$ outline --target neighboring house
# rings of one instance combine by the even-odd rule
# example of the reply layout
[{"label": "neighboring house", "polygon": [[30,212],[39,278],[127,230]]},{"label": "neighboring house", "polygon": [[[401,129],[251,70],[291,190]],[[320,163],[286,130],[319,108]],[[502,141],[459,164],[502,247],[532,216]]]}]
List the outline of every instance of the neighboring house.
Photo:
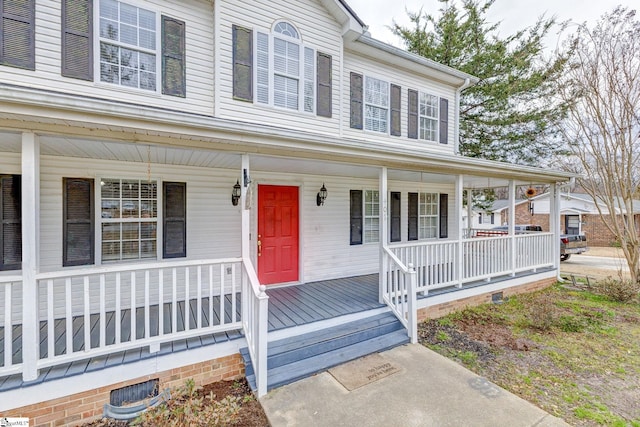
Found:
[{"label": "neighboring house", "polygon": [[[563,234],[585,234],[589,246],[611,246],[617,244],[617,239],[606,226],[604,222],[613,220],[606,206],[602,201],[594,200],[589,194],[573,193],[561,193],[560,198],[560,226]],[[534,224],[541,225],[544,230],[548,231],[550,222],[550,202],[548,193],[544,193],[526,200],[516,203],[516,224]],[[633,217],[636,224],[640,224],[640,201],[634,199],[633,204],[634,208]],[[622,206],[613,214],[620,220],[627,216],[626,210]],[[508,216],[508,208],[503,213],[503,219]],[[597,204],[604,215],[604,219],[598,212]]]},{"label": "neighboring house", "polygon": [[0,414],[32,417],[38,425],[61,419],[67,424],[99,415],[114,390],[148,381],[160,389],[192,377],[201,383],[242,375],[245,368],[239,349],[252,363],[246,374],[255,377],[259,396],[275,385],[267,374],[267,357],[274,355],[276,342],[375,316],[396,316],[403,338],[417,341],[416,321],[454,308],[548,285],[558,276],[558,223],[551,233],[463,239],[463,190],[499,186],[549,185],[553,190],[571,174],[462,157],[457,151],[460,92],[478,81],[474,77],[370,38],[358,16],[341,0],[262,1],[2,0],[0,33],[5,47],[0,52],[0,341]]}]

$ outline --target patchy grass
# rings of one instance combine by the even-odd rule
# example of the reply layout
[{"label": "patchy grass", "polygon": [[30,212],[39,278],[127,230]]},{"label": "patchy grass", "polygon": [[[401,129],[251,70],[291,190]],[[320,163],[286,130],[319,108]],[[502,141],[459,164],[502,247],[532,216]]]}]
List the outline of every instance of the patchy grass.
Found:
[{"label": "patchy grass", "polygon": [[640,304],[637,299],[630,302],[616,302],[604,296],[585,291],[568,290],[558,285],[543,291],[511,298],[500,305],[485,305],[450,314],[446,317],[420,324],[420,337],[423,344],[446,356],[455,360],[501,386],[574,425],[588,426],[603,425],[640,427]]}]

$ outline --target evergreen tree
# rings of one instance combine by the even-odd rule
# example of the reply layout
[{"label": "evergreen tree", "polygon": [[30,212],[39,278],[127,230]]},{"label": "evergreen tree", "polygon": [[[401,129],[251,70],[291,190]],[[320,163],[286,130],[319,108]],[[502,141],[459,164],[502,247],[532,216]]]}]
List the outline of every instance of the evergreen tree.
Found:
[{"label": "evergreen tree", "polygon": [[563,145],[554,130],[556,125],[565,115],[564,105],[555,98],[555,83],[562,73],[567,57],[556,55],[551,59],[545,58],[543,40],[556,24],[555,20],[540,17],[534,26],[521,30],[510,36],[502,37],[498,34],[499,24],[489,24],[485,15],[494,1],[461,0],[457,2],[439,0],[442,4],[438,17],[421,11],[415,13],[407,12],[412,23],[406,28],[394,22],[392,31],[404,41],[407,50],[478,77],[479,83],[465,90],[460,98],[460,152],[467,156],[531,165],[541,165],[546,160],[563,151]]}]

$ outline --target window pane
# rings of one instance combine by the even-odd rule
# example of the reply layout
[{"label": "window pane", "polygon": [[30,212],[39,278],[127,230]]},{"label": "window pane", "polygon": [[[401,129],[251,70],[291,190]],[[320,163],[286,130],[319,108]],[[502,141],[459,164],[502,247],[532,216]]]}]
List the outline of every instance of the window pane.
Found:
[{"label": "window pane", "polygon": [[139,248],[139,241],[122,241],[122,259],[140,259]]},{"label": "window pane", "polygon": [[118,19],[118,2],[114,0],[100,0],[100,16],[111,19],[116,20]]},{"label": "window pane", "polygon": [[119,200],[107,200],[103,199],[101,203],[102,208],[101,215],[102,218],[120,218],[120,204]]},{"label": "window pane", "polygon": [[104,242],[103,240],[102,247],[102,261],[114,261],[120,259],[120,242]]}]

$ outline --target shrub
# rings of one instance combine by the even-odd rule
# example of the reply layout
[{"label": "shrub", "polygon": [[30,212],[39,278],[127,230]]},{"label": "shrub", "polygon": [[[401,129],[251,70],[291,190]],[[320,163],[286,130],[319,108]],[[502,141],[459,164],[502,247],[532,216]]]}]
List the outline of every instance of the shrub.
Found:
[{"label": "shrub", "polygon": [[556,313],[556,308],[553,297],[548,294],[541,294],[535,304],[531,304],[531,308],[528,319],[530,327],[543,331],[547,331],[551,329],[555,323]]},{"label": "shrub", "polygon": [[607,278],[597,282],[595,286],[595,291],[611,300],[618,302],[629,302],[636,298],[640,292],[640,284],[629,279],[626,279],[622,277],[618,278],[607,277]]},{"label": "shrub", "polygon": [[167,402],[149,410],[134,421],[134,425],[149,426],[174,426],[178,425],[191,426],[224,426],[232,422],[237,416],[240,410],[240,398],[235,396],[228,396],[221,400],[216,400],[214,395],[203,396],[198,392],[201,388],[196,386],[193,379],[188,379],[185,384],[176,390],[172,391],[171,399]]}]

